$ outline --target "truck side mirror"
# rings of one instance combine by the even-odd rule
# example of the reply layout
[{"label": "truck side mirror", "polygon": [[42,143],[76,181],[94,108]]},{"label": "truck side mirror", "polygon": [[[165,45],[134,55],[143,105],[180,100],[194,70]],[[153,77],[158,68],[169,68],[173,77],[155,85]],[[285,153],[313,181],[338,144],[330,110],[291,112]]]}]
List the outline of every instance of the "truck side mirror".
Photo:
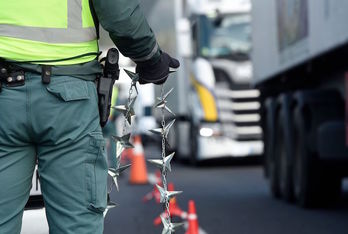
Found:
[{"label": "truck side mirror", "polygon": [[177,41],[177,46],[178,52],[180,56],[185,58],[190,57],[192,57],[192,49],[191,32],[190,21],[186,18],[181,18],[176,21]]}]

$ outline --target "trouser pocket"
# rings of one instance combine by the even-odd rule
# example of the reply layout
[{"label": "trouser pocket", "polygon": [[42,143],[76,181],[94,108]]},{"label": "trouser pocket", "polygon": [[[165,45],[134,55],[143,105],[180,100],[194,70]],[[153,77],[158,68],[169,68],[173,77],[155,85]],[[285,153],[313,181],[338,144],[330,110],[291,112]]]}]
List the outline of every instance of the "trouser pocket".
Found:
[{"label": "trouser pocket", "polygon": [[108,170],[106,157],[105,156],[105,141],[101,132],[93,132],[89,134],[90,139],[89,144],[89,148],[85,163],[86,184],[86,188],[87,204],[88,209],[98,213],[102,213],[105,209],[107,204],[107,170]]},{"label": "trouser pocket", "polygon": [[60,80],[55,80],[53,81],[46,87],[47,91],[66,102],[73,101],[88,99],[90,98],[90,95],[87,84],[88,84],[88,81],[81,80],[76,78],[68,77],[61,77]]}]

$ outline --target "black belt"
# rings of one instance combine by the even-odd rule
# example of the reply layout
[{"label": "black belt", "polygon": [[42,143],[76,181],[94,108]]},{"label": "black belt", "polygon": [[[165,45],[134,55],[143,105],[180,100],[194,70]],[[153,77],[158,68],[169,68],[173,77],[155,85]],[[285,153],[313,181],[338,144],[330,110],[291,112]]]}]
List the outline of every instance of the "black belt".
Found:
[{"label": "black belt", "polygon": [[10,66],[4,63],[0,62],[0,92],[3,84],[4,85],[8,87],[12,87],[21,86],[25,84],[25,71],[22,69],[18,69]]},{"label": "black belt", "polygon": [[[0,60],[0,93],[1,91],[2,85],[6,85],[4,86],[9,87],[23,86],[25,83],[25,69],[19,67]],[[41,72],[42,77],[42,81],[45,85],[50,83],[51,71],[51,66],[42,65],[42,74]]]}]

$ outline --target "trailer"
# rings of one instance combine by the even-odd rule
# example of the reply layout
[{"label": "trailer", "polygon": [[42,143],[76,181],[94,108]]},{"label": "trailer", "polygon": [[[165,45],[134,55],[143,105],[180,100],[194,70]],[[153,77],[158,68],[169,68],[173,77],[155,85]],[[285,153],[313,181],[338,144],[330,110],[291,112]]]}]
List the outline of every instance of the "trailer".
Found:
[{"label": "trailer", "polygon": [[168,100],[168,104],[176,114],[176,122],[170,144],[176,151],[179,158],[188,160],[194,163],[207,159],[226,157],[236,157],[259,156],[263,153],[262,131],[260,125],[260,104],[257,100],[259,96],[259,91],[250,87],[252,75],[252,67],[249,54],[251,49],[250,32],[251,21],[250,12],[250,1],[246,0],[231,1],[227,0],[177,0],[175,4],[175,10],[177,46],[177,55],[180,61],[181,65],[176,78],[169,80],[169,85],[175,88],[173,97]]},{"label": "trailer", "polygon": [[270,189],[273,196],[291,202],[296,201],[301,207],[310,207],[321,206],[333,201],[340,195],[342,178],[348,175],[347,121],[346,86],[346,73],[348,69],[348,30],[346,25],[347,19],[348,1],[342,0],[270,0],[266,1],[252,0],[252,43],[253,83],[261,92],[260,101],[262,105],[261,117],[265,146],[265,175],[269,179]]}]

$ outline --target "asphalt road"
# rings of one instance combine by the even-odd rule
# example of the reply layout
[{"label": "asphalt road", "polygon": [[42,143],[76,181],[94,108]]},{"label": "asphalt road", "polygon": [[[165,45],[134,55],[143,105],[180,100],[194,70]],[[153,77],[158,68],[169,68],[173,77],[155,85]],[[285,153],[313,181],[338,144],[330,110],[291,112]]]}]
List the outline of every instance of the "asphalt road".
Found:
[{"label": "asphalt road", "polygon": [[[173,163],[173,172],[168,175],[169,182],[173,182],[177,190],[181,190],[185,192],[177,197],[177,203],[183,210],[187,210],[188,200],[193,199],[196,203],[199,225],[207,234],[333,234],[348,234],[348,184],[345,180],[343,196],[334,207],[325,209],[305,210],[279,200],[275,200],[270,197],[267,184],[263,177],[262,168],[258,165],[235,165],[229,162],[222,162],[217,165],[194,168],[180,164]],[[111,197],[119,206],[109,211],[105,219],[105,234],[144,234],[161,233],[161,226],[155,227],[152,221],[162,212],[162,207],[153,200],[146,203],[142,203],[143,196],[152,190],[152,185],[133,186],[128,183],[128,172],[119,179],[120,191],[113,190]],[[22,234],[40,234],[48,233],[42,209],[37,211],[26,211],[24,216],[23,230]],[[153,155],[160,152],[154,147],[146,149],[147,155]],[[156,169],[148,165],[148,173],[153,173]],[[176,233],[186,233],[183,228]]]},{"label": "asphalt road", "polygon": [[[344,182],[344,192],[341,200],[332,208],[312,210],[305,210],[279,200],[272,199],[269,193],[267,183],[264,178],[260,165],[243,165],[235,166],[229,161],[199,168],[193,168],[186,165],[173,164],[173,172],[168,175],[169,181],[174,183],[176,190],[181,190],[185,192],[177,197],[177,202],[182,209],[187,210],[188,199],[193,199],[196,204],[199,224],[203,230],[210,234],[295,234],[348,234],[348,183]],[[142,203],[142,197],[152,189],[151,185],[143,186],[133,186],[128,183],[128,178],[126,174],[120,181],[120,187],[121,191],[112,193],[112,199],[121,205],[111,211],[105,219],[105,233],[109,234],[120,233],[140,234],[161,233],[161,227],[154,227],[153,220],[161,213],[161,206],[153,201]],[[150,148],[146,153],[150,155],[158,149]],[[149,172],[154,172],[155,168],[148,166]],[[185,233],[184,228],[176,233]]]}]

